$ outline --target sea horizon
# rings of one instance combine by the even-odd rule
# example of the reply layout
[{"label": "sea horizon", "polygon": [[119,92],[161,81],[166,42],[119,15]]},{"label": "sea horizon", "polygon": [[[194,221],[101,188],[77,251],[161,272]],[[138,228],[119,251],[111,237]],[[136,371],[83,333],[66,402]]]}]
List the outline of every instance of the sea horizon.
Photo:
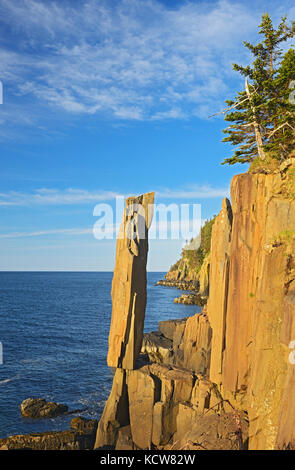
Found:
[{"label": "sea horizon", "polygon": [[[112,272],[58,271],[0,271],[0,339],[3,349],[3,363],[0,367],[0,439],[10,435],[69,429],[70,420],[76,416],[99,420],[111,388],[113,373],[106,363],[109,330],[112,306],[111,298]],[[199,311],[200,307],[173,303],[174,298],[179,296],[179,289],[156,286],[156,282],[162,278],[162,272],[147,272],[147,301],[144,332],[155,331],[159,321],[187,317]],[[77,413],[50,419],[35,420],[23,418],[20,413],[20,403],[27,398],[42,398],[68,405],[69,411],[81,410]]]}]

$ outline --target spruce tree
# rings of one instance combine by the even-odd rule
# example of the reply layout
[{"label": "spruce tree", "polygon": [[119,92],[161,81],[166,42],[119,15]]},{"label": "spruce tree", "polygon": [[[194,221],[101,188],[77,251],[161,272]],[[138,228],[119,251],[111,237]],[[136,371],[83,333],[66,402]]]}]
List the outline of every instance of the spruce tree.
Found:
[{"label": "spruce tree", "polygon": [[280,158],[281,160],[288,157],[295,147],[295,100],[293,97],[295,94],[291,89],[295,89],[295,53],[294,49],[290,49],[284,56],[279,69],[275,82],[275,86],[278,91],[279,97],[277,101],[276,106],[271,116],[272,120],[273,129],[268,136],[268,142],[265,147],[268,153],[274,158]]},{"label": "spruce tree", "polygon": [[238,147],[232,157],[225,159],[224,163],[232,164],[250,162],[257,157],[264,160],[267,152],[273,158],[282,159],[286,157],[293,139],[295,126],[294,117],[295,106],[290,102],[289,97],[291,91],[288,87],[291,79],[295,80],[294,67],[294,52],[292,48],[282,59],[281,44],[295,35],[295,22],[288,26],[286,16],[282,18],[277,30],[274,29],[270,16],[266,13],[262,17],[262,21],[259,27],[259,33],[264,38],[261,42],[255,45],[244,40],[244,44],[254,57],[253,63],[245,67],[234,63],[232,68],[245,77],[245,90],[239,92],[234,100],[226,100],[227,108],[224,112],[226,121],[232,124],[222,131],[228,135],[222,140]]}]

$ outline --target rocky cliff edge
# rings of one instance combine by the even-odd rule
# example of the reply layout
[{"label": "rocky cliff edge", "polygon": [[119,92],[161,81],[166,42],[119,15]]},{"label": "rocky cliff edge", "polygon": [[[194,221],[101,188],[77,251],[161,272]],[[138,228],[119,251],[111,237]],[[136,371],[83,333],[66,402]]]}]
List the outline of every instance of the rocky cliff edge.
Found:
[{"label": "rocky cliff edge", "polygon": [[[158,332],[157,340],[144,341],[143,351],[149,358],[129,371],[117,369],[111,394],[98,427],[96,449],[107,446],[118,449],[172,449],[295,449],[295,409],[292,397],[295,391],[295,366],[291,350],[295,337],[295,201],[292,191],[293,160],[275,173],[244,173],[233,178],[231,186],[231,202],[224,198],[221,211],[213,224],[210,254],[211,258],[209,274],[210,286],[208,303],[197,321],[192,317]],[[170,340],[162,350],[158,335]]]}]

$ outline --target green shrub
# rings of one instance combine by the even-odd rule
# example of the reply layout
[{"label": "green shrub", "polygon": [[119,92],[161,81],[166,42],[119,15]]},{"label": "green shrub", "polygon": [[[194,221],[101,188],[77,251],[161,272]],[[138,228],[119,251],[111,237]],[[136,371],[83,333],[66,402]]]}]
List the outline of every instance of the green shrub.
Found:
[{"label": "green shrub", "polygon": [[[198,273],[201,268],[203,262],[205,257],[210,251],[212,230],[213,225],[215,220],[215,215],[213,218],[206,221],[204,225],[201,229],[201,235],[200,246],[196,249],[188,249],[184,248],[182,251],[182,260],[186,263],[188,270]],[[192,239],[190,243],[194,243]]]}]

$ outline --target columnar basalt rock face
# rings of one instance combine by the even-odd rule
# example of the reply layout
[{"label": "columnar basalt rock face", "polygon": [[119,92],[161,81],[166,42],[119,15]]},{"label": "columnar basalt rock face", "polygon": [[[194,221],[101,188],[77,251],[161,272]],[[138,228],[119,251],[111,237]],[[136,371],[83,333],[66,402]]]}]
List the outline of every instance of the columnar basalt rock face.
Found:
[{"label": "columnar basalt rock face", "polygon": [[[221,400],[214,392],[214,385],[201,373],[206,373],[210,358],[211,330],[207,316],[203,314],[197,314],[186,319],[171,321],[159,322],[160,332],[146,334],[142,352],[149,355],[152,362],[148,362],[142,355],[134,370],[117,369],[111,393],[99,424],[96,443],[96,448],[110,446],[118,449],[127,448],[138,449],[163,448],[173,444],[173,437],[177,432],[178,421],[180,422],[182,431],[187,429],[179,414],[188,406],[192,411],[192,416],[203,413],[210,406],[214,406]],[[168,355],[159,354],[162,349],[161,342],[168,343]],[[166,363],[161,363],[164,358]]]},{"label": "columnar basalt rock face", "polygon": [[144,337],[142,353],[147,354],[150,361],[184,368],[190,370],[196,373],[208,374],[210,365],[211,345],[212,330],[206,314],[205,315],[206,308],[204,308],[202,313],[198,313],[186,319],[159,322],[159,326],[160,332],[146,333]]},{"label": "columnar basalt rock face", "polygon": [[287,245],[278,240],[285,231],[295,231],[295,202],[283,197],[280,191],[281,185],[281,174],[259,175],[239,175],[233,179],[231,191],[233,214],[233,221],[230,250],[230,263],[226,320],[225,351],[223,360],[222,381],[223,392],[226,397],[228,393],[240,397],[239,407],[247,409],[250,420],[250,441],[249,445],[251,449],[274,449],[279,425],[279,416],[286,379],[287,359],[280,337],[282,324],[285,313],[284,304],[289,281],[288,266],[290,259],[285,254]]},{"label": "columnar basalt rock face", "polygon": [[[295,328],[295,282],[293,279],[288,285],[288,291],[284,297],[283,306],[283,320],[281,330],[281,335],[280,339],[282,343],[283,353],[284,358],[288,357],[286,378],[283,387],[283,394],[279,414],[279,425],[276,443],[276,448],[281,449],[295,449],[295,429],[294,425],[295,417],[295,400],[293,399],[295,391],[295,356],[294,352]],[[295,253],[295,244],[293,240],[291,247],[292,253]],[[295,264],[293,259],[293,265],[291,269],[294,277],[294,273]],[[289,348],[290,345],[292,349]]]},{"label": "columnar basalt rock face", "polygon": [[[201,398],[195,398],[199,395],[194,388],[196,381],[200,384],[204,380],[200,377],[197,381],[196,375],[191,371],[168,365],[152,363],[144,363],[135,369],[129,370],[117,369],[111,393],[107,402],[101,419],[98,426],[95,449],[110,447],[118,449],[125,447],[137,449],[150,449],[155,446],[161,448],[170,442],[177,429],[177,418],[180,408],[180,404],[190,403],[194,392],[194,409],[204,410],[204,406],[209,406],[210,397],[206,402]],[[205,392],[201,392],[202,397]]]},{"label": "columnar basalt rock face", "polygon": [[206,314],[202,313],[203,314],[197,314],[188,318],[185,327],[183,338],[183,361],[182,366],[197,373],[208,374],[210,366],[212,330]]},{"label": "columnar basalt rock face", "polygon": [[107,362],[110,367],[119,367],[132,370],[141,348],[142,342],[146,300],[146,270],[148,247],[148,230],[152,221],[154,197],[154,193],[148,193],[143,195],[126,199],[124,214],[117,242],[116,261],[112,285],[112,316],[109,337],[109,345]]},{"label": "columnar basalt rock face", "polygon": [[295,417],[290,398],[295,391],[294,372],[288,361],[288,343],[295,338],[292,318],[295,313],[295,307],[293,294],[294,264],[295,201],[287,198],[282,189],[283,180],[281,174],[251,174],[247,173],[233,178],[231,189],[232,210],[233,222],[226,214],[224,206],[213,227],[211,250],[210,291],[208,303],[208,314],[213,332],[210,371],[210,379],[218,385],[224,399],[229,399],[234,406],[248,412],[250,424],[249,449],[272,449],[276,447],[282,448],[294,442],[294,433],[292,423]]},{"label": "columnar basalt rock face", "polygon": [[126,376],[126,372],[122,369],[118,368],[115,373],[112,386],[112,389],[108,399],[105,405],[103,413],[98,425],[95,444],[94,448],[100,448],[106,446],[114,447],[117,440],[119,428],[129,424],[129,407],[127,391]]},{"label": "columnar basalt rock face", "polygon": [[190,401],[195,380],[194,374],[190,371],[171,366],[152,363],[141,367],[136,370],[127,372],[127,381],[129,402],[130,422],[132,438],[136,446],[141,449],[149,449],[153,446],[163,446],[169,442],[176,430],[176,420],[178,413],[180,403],[185,403]]},{"label": "columnar basalt rock face", "polygon": [[173,341],[174,344],[177,335],[177,343],[179,344],[183,335],[185,326],[187,319],[188,318],[184,318],[182,319],[171,320],[161,321],[158,324],[159,333],[160,332],[165,337]]},{"label": "columnar basalt rock face", "polygon": [[[265,220],[263,212],[265,208],[264,201],[257,193],[260,176],[265,179],[265,175],[255,175],[246,174],[237,176],[232,180],[231,193],[233,216],[233,222],[231,235],[229,272],[227,301],[225,347],[223,362],[222,381],[224,390],[235,393],[245,391],[248,384],[250,363],[249,359],[252,334],[253,309],[254,303],[250,301],[256,290],[255,286],[257,279],[257,261],[259,254],[263,224]],[[258,209],[260,213],[260,219],[258,223],[255,216]],[[263,182],[261,181],[261,188],[263,192]]]},{"label": "columnar basalt rock face", "polygon": [[145,366],[137,370],[128,371],[127,376],[127,380],[129,403],[130,424],[132,437],[134,444],[141,449],[148,449],[151,447],[153,426],[153,412],[154,404],[157,400],[156,396],[159,392],[159,388],[154,377],[150,373],[149,366]]},{"label": "columnar basalt rock face", "polygon": [[[142,346],[143,332],[146,303],[146,269],[148,249],[148,231],[152,221],[154,198],[154,193],[149,193],[136,197],[131,197],[126,199],[123,217],[117,242],[115,267],[112,284],[112,314],[109,338],[109,346],[107,360],[108,366],[116,368],[111,392],[104,409],[103,414],[99,423],[96,437],[95,448],[107,446],[115,447],[119,436],[119,448],[126,439],[126,427],[130,423],[129,414],[134,415],[135,400],[134,395],[137,391],[137,386],[133,392],[130,408],[128,397],[132,393],[133,375],[129,375],[126,371],[133,371]],[[144,444],[139,438],[139,445]],[[118,432],[123,427],[124,431]]]},{"label": "columnar basalt rock face", "polygon": [[[266,177],[263,194],[260,188],[260,193],[264,198],[264,210],[259,213],[257,208],[256,224],[260,224],[262,234],[259,252],[254,269],[257,273],[256,290],[252,290],[254,297],[249,297],[253,301],[252,312],[252,344],[249,359],[251,364],[247,397],[250,420],[250,431],[253,436],[250,442],[250,449],[274,449],[276,441],[288,445],[294,438],[293,424],[290,427],[290,418],[294,421],[295,417],[292,405],[292,397],[295,391],[295,382],[290,379],[294,365],[290,364],[288,360],[289,351],[288,346],[290,341],[294,339],[294,330],[289,322],[295,313],[292,284],[295,278],[294,266],[295,252],[294,236],[295,232],[295,201],[283,198],[278,190],[280,186],[273,176],[273,181]],[[285,421],[286,413],[288,417]]]},{"label": "columnar basalt rock face", "polygon": [[230,203],[228,199],[224,198],[222,202],[222,210],[216,218],[212,229],[211,246],[211,257],[210,272],[209,276],[210,280],[210,293],[207,305],[207,312],[210,324],[213,329],[212,338],[212,343],[210,369],[210,377],[213,382],[220,384],[222,380],[222,366],[225,338],[225,330],[227,306],[228,287],[229,265],[230,256],[229,251],[231,237],[232,223],[232,212]]},{"label": "columnar basalt rock face", "polygon": [[[116,399],[109,402],[99,427],[105,437],[99,442],[131,448],[147,448],[228,449],[273,449],[295,448],[295,407],[293,398],[295,391],[295,347],[295,200],[287,196],[284,187],[284,174],[278,172],[274,174],[242,174],[233,178],[231,189],[232,207],[228,199],[223,200],[222,209],[215,221],[212,232],[209,277],[210,281],[208,302],[202,313],[185,319],[159,323],[159,333],[149,335],[144,347],[151,360],[170,363],[147,363],[132,370],[121,370],[123,385],[110,395],[124,397],[128,413],[124,419],[119,419],[122,401]],[[117,364],[132,366],[121,352],[128,348],[116,349]],[[120,334],[118,344],[128,345],[127,336]]]}]

